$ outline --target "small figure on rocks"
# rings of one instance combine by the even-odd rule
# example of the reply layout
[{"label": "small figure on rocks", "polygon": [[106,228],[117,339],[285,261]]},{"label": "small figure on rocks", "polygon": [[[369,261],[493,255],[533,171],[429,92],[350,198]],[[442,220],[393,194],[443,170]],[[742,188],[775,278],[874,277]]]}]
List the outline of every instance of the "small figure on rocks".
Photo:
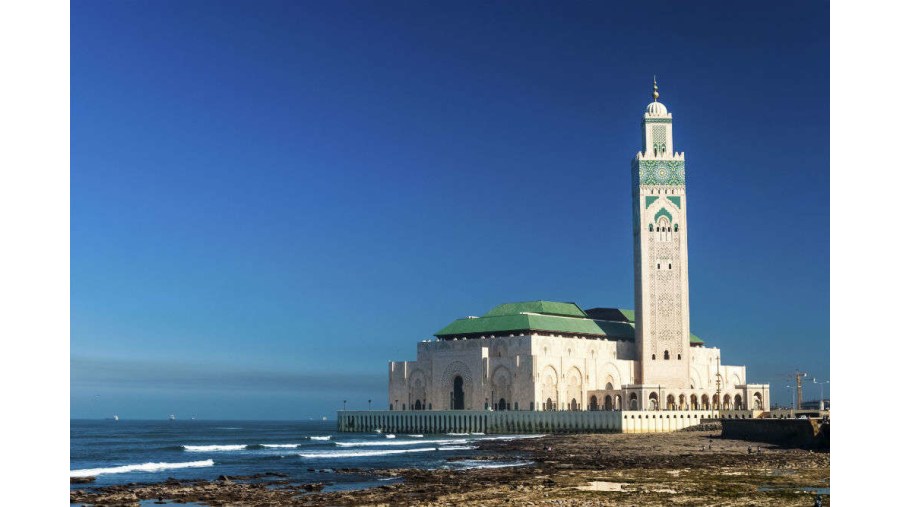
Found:
[{"label": "small figure on rocks", "polygon": [[817,495],[815,500],[814,507],[822,507],[823,503],[822,502],[822,497],[821,495]]}]

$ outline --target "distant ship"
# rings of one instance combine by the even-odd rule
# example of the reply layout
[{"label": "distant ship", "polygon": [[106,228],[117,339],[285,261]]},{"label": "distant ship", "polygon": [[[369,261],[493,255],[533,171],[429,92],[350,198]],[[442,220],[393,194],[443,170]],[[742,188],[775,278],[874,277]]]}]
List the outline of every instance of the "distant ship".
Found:
[{"label": "distant ship", "polygon": [[326,416],[323,416],[322,419],[323,421],[327,421],[328,420]]},{"label": "distant ship", "polygon": [[119,416],[118,415],[114,415],[113,418],[114,421],[118,421],[119,420]]},{"label": "distant ship", "polygon": [[169,416],[169,420],[172,421],[173,421],[177,418],[176,417],[174,414],[170,414]]}]

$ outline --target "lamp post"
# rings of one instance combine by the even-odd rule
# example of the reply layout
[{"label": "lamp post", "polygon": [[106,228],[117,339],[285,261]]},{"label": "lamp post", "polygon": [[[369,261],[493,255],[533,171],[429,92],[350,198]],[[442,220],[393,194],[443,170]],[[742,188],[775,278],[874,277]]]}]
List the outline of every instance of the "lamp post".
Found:
[{"label": "lamp post", "polygon": [[[795,401],[794,403],[793,393],[789,396],[791,396],[791,409],[793,412]],[[787,385],[785,387],[790,390],[792,390],[795,388],[791,387],[793,386]]]},{"label": "lamp post", "polygon": [[343,400],[343,410],[346,411],[346,406],[347,400]]},{"label": "lamp post", "polygon": [[824,410],[824,385],[830,383],[829,379],[824,381],[819,382],[816,378],[813,378],[813,383],[815,384],[819,384],[820,386],[820,410]]},{"label": "lamp post", "polygon": [[371,411],[371,404],[372,400],[370,398],[368,401],[368,410]]}]

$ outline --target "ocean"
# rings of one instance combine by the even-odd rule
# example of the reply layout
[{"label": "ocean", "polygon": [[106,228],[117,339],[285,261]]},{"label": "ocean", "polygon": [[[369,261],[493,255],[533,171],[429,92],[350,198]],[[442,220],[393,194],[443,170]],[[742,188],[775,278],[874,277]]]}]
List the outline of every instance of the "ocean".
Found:
[{"label": "ocean", "polygon": [[347,468],[362,469],[413,468],[428,469],[449,468],[454,469],[517,466],[528,464],[522,457],[514,455],[491,461],[479,458],[486,453],[477,449],[480,441],[495,439],[533,438],[537,435],[425,434],[338,433],[335,421],[235,421],[163,420],[152,421],[112,420],[71,420],[70,425],[70,477],[94,476],[97,481],[87,484],[72,484],[72,488],[164,481],[168,478],[213,480],[220,476],[241,476],[272,472],[285,475],[293,482],[304,483],[321,482],[326,484],[325,491],[355,489],[388,484],[397,479],[375,479],[364,473],[335,473],[336,469]]}]

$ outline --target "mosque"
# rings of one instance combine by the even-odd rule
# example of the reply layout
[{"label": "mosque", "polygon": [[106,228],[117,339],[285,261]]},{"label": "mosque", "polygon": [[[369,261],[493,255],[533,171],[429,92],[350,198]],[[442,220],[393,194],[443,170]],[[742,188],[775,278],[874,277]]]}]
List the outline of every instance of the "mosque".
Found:
[{"label": "mosque", "polygon": [[642,119],[643,146],[632,161],[632,183],[635,297],[634,310],[602,307],[584,308],[573,302],[535,301],[500,304],[483,315],[457,319],[435,333],[435,339],[418,343],[416,361],[389,362],[389,409],[397,411],[769,411],[769,385],[748,383],[746,366],[722,365],[721,352],[691,333],[688,276],[688,229],[684,154],[674,150],[672,115],[659,100],[659,91],[654,79],[653,101],[647,106]]}]

